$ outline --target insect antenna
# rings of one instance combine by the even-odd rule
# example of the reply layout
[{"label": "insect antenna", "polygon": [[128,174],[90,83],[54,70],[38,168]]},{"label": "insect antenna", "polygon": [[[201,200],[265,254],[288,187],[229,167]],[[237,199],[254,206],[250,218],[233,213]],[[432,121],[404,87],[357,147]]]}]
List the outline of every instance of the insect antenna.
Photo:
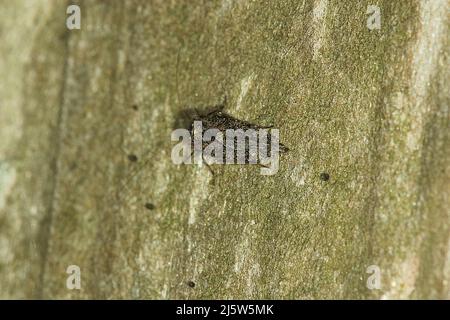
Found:
[{"label": "insect antenna", "polygon": [[215,173],[209,164],[203,159],[206,166],[211,173],[214,178],[215,174]]}]

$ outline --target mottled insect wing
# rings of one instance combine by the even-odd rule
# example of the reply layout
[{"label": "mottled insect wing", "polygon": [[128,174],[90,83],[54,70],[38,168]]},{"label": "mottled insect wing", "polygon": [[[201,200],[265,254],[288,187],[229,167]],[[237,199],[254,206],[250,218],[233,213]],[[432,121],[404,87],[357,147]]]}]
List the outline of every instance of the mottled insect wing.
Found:
[{"label": "mottled insect wing", "polygon": [[246,121],[238,119],[220,110],[217,111],[209,113],[201,119],[204,124],[204,128],[208,129],[209,128],[216,128],[221,131],[225,131],[227,129],[240,129],[245,130],[252,129],[269,128],[256,125]]},{"label": "mottled insect wing", "polygon": [[[230,128],[235,130],[240,129],[245,131],[251,129],[255,130],[272,128],[274,126],[262,126],[251,123],[250,122],[238,119],[224,112],[224,103],[213,107],[208,110],[203,112],[198,109],[192,108],[183,110],[178,114],[175,126],[179,126],[176,128],[184,128],[189,130],[193,135],[193,127],[194,121],[201,121],[203,134],[209,129],[216,129],[220,130],[225,138],[226,130]],[[246,142],[245,151],[245,163],[249,163],[251,158],[249,144]],[[267,138],[267,156],[270,156],[271,150],[271,135],[268,131]],[[289,151],[289,149],[281,143],[279,143],[279,152],[282,153]],[[202,142],[202,148],[204,149],[211,143],[209,142]],[[225,159],[226,151],[226,142],[223,149],[223,159]],[[234,159],[235,163],[237,162],[237,152],[235,152]],[[237,138],[234,142],[235,146],[235,151],[237,150]]]}]

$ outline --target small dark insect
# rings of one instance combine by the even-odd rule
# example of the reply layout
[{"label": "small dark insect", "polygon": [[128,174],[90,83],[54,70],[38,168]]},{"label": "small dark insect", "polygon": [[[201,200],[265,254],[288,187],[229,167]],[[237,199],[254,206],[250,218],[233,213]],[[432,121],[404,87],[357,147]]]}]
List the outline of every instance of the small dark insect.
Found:
[{"label": "small dark insect", "polygon": [[330,179],[330,175],[328,173],[324,172],[320,174],[320,179],[323,181],[328,181]]},{"label": "small dark insect", "polygon": [[136,111],[138,110],[138,105],[134,104],[134,106],[133,104],[131,108]]},{"label": "small dark insect", "polygon": [[[273,125],[266,126],[262,126],[238,119],[228,114],[224,111],[226,104],[226,96],[222,103],[208,108],[202,111],[196,108],[185,109],[180,112],[175,123],[175,128],[183,128],[189,130],[189,131],[193,137],[194,121],[202,121],[202,135],[209,129],[217,129],[224,133],[228,129],[232,129],[236,130],[239,129],[246,130],[251,129],[256,130],[273,128]],[[249,153],[249,145],[246,143],[245,150],[245,163],[249,163],[250,154]],[[271,144],[271,134],[268,132],[267,139],[267,154],[271,152],[270,148]],[[289,149],[281,143],[279,143],[279,152],[282,153],[289,151]],[[202,149],[206,148],[211,142],[203,142]],[[226,151],[226,147],[224,144],[223,155],[225,158]],[[206,162],[207,166],[212,173],[213,172]],[[237,141],[235,139],[235,151]],[[235,161],[237,157],[237,154],[235,154]],[[194,146],[192,143],[192,149]],[[259,164],[259,165],[263,166],[265,165]]]},{"label": "small dark insect", "polygon": [[195,287],[195,283],[192,281],[188,281],[187,284],[189,287],[194,288]]},{"label": "small dark insect", "polygon": [[146,203],[145,206],[145,208],[149,210],[153,210],[155,209],[155,205],[151,203]]},{"label": "small dark insect", "polygon": [[129,154],[128,156],[128,160],[132,162],[137,162],[138,160],[137,156],[133,154]]}]

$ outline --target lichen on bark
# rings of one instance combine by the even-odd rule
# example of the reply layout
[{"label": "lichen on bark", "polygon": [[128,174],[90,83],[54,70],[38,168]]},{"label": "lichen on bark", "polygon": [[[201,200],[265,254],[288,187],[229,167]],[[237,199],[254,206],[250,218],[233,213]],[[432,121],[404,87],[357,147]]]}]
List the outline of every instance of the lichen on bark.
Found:
[{"label": "lichen on bark", "polygon": [[[368,1],[287,0],[267,1],[70,1],[81,6],[81,30],[67,30],[64,19],[68,2],[29,1],[0,2],[0,72],[4,75],[0,95],[0,298],[128,298],[139,299],[208,298],[359,298],[449,298],[449,188],[449,32],[448,1],[376,1],[381,10],[381,30],[369,30],[366,25]],[[252,166],[224,166],[216,168],[214,180],[206,168],[172,164],[170,135],[177,112],[186,107],[202,108],[219,103],[226,94],[228,101],[227,112],[240,119],[277,126],[290,152],[281,158],[279,173],[264,177]],[[67,266],[76,264],[81,268],[82,290],[67,290]],[[366,269],[373,264],[381,270],[381,289],[368,290]],[[129,154],[136,155],[138,161],[129,161]],[[330,179],[320,179],[325,172]]]}]

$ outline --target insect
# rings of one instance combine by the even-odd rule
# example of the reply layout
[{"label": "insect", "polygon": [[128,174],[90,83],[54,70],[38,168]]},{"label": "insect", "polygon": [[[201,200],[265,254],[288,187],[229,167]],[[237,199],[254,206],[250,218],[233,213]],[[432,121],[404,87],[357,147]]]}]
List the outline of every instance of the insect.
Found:
[{"label": "insect", "polygon": [[[265,126],[254,124],[244,120],[238,119],[225,112],[226,102],[226,96],[221,104],[206,108],[206,110],[202,111],[196,108],[184,109],[179,112],[177,119],[175,122],[175,128],[180,128],[187,129],[193,137],[194,131],[194,121],[202,121],[202,136],[208,129],[216,129],[224,134],[226,130],[231,129],[236,130],[240,129],[244,131],[251,129],[256,131],[260,129],[269,129],[273,128],[273,125]],[[250,154],[250,145],[246,143],[245,146],[244,163],[250,163],[251,152]],[[270,154],[271,150],[271,133],[267,132],[267,154]],[[284,153],[289,151],[289,148],[279,142],[278,146],[279,152]],[[202,149],[204,150],[208,145],[214,141],[214,136],[212,141],[202,141]],[[226,153],[226,145],[222,141],[223,149],[222,157],[225,157]],[[204,162],[213,175],[214,173],[207,161]],[[234,145],[234,150],[237,150],[237,141],[235,138]],[[191,157],[194,150],[194,142],[192,139],[192,150]],[[234,158],[236,164],[237,160],[237,153],[234,153]],[[259,161],[258,165],[265,167],[267,167]]]}]

